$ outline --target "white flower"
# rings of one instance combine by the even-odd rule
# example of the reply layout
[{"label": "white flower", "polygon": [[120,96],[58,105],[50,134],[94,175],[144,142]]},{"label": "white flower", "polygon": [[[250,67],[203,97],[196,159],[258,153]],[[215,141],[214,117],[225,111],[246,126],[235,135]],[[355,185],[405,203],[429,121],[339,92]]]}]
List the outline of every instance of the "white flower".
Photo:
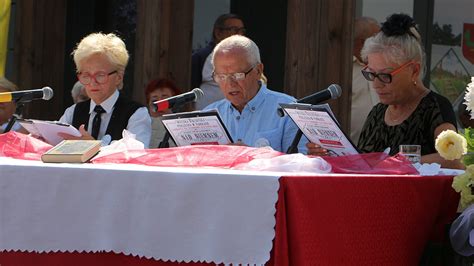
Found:
[{"label": "white flower", "polygon": [[435,143],[435,147],[438,152],[443,159],[449,160],[460,159],[467,151],[467,142],[463,136],[451,130],[446,130],[441,132],[436,139]]},{"label": "white flower", "polygon": [[465,98],[464,96],[465,101],[464,103],[467,107],[466,109],[470,111],[471,119],[474,119],[474,111],[473,113],[474,107],[474,77],[471,77],[471,83],[468,84],[466,89]]}]

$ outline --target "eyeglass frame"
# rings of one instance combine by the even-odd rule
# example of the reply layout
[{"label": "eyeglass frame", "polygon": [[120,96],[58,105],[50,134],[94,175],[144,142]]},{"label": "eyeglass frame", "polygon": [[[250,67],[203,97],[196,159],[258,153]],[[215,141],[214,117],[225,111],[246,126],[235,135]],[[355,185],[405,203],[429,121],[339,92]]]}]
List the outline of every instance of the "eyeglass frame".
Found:
[{"label": "eyeglass frame", "polygon": [[[213,80],[217,83],[222,83],[226,81],[230,78],[234,81],[237,82],[243,80],[245,80],[247,76],[258,64],[256,64],[247,71],[245,72],[239,72],[228,74],[216,74],[214,71],[212,74]],[[220,75],[225,76],[225,77],[226,78],[219,82],[220,81],[216,80],[216,75]],[[236,74],[240,76],[240,78],[237,78]],[[243,74],[243,78],[242,76]]]},{"label": "eyeglass frame", "polygon": [[[82,80],[81,82],[81,75],[85,74],[81,72],[77,73],[77,77],[80,83],[84,85],[89,85],[91,84],[93,80],[98,84],[104,84],[108,82],[109,78],[109,76],[113,74],[118,73],[118,70],[115,70],[108,73],[107,73],[103,71],[96,72],[95,74],[87,74],[87,76],[85,76],[90,78],[90,82],[86,83],[85,84]],[[96,77],[100,74],[105,74],[105,79],[103,82],[99,82]]]},{"label": "eyeglass frame", "polygon": [[230,31],[235,34],[239,33],[244,35],[246,33],[246,29],[245,27],[241,27],[232,26],[228,27],[220,27],[219,29],[223,31]]},{"label": "eyeglass frame", "polygon": [[[412,60],[401,65],[397,68],[393,70],[389,73],[378,73],[366,71],[368,67],[368,65],[365,66],[361,71],[362,74],[366,80],[370,81],[374,81],[376,77],[380,82],[387,84],[389,84],[393,81],[393,76],[397,74],[404,68],[416,62]],[[380,78],[380,76],[387,76],[388,78],[388,82],[387,82]],[[368,75],[373,75],[373,79],[370,79]]]}]

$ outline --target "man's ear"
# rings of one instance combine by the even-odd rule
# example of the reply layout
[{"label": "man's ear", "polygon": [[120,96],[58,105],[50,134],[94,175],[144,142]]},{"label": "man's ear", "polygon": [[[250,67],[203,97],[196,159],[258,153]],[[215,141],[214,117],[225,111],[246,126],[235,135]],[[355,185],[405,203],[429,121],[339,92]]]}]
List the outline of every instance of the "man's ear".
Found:
[{"label": "man's ear", "polygon": [[263,74],[263,71],[264,67],[262,63],[258,63],[256,69],[257,67],[257,72],[259,75]]}]

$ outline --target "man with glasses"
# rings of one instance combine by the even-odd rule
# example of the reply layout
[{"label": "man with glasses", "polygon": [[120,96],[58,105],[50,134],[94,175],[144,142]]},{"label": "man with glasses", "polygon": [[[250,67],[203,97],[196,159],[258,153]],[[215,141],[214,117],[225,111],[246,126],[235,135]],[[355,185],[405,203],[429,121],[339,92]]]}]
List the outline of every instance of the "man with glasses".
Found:
[{"label": "man with glasses", "polygon": [[[253,41],[246,37],[238,35],[234,35],[220,42],[214,49],[212,60],[214,67],[213,78],[218,83],[225,98],[207,106],[205,110],[217,109],[232,137],[238,144],[256,147],[270,146],[275,150],[286,152],[291,144],[297,131],[297,127],[288,116],[282,117],[278,116],[279,103],[290,103],[295,102],[294,98],[288,95],[270,90],[261,81],[263,70],[258,47]],[[305,153],[307,140],[304,136],[298,146],[299,152]]]},{"label": "man with glasses", "polygon": [[148,147],[151,135],[151,120],[147,108],[135,102],[120,95],[119,90],[123,84],[124,73],[129,57],[125,44],[120,38],[113,34],[92,33],[81,40],[73,52],[74,60],[77,70],[78,81],[85,87],[86,92],[90,99],[86,101],[75,104],[68,108],[60,119],[60,122],[71,124],[81,132],[82,136],[78,137],[62,134],[65,139],[96,139],[108,143],[112,140],[122,139],[122,130],[126,129],[136,135],[136,139]]},{"label": "man with glasses", "polygon": [[216,19],[213,30],[212,39],[207,46],[196,51],[192,56],[192,77],[191,84],[193,88],[201,88],[205,94],[195,103],[195,108],[199,110],[211,103],[224,98],[223,94],[221,92],[217,83],[213,80],[212,73],[213,69],[211,59],[213,50],[216,44],[228,37],[236,34],[240,35],[244,35],[246,31],[243,21],[238,15],[232,14],[223,14]]}]

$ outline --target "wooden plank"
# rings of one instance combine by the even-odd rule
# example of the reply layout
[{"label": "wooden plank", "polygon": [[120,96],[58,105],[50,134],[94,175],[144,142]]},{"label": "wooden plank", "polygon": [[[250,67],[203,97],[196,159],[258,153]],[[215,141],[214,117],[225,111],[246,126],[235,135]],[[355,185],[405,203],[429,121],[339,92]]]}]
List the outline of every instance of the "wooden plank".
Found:
[{"label": "wooden plank", "polygon": [[25,117],[56,120],[64,112],[63,101],[65,29],[66,0],[17,1],[17,9],[15,35],[14,66],[14,74],[13,81],[22,89],[34,89],[49,86],[54,90],[54,95],[53,99],[47,102],[43,101],[35,101],[28,103],[24,112]]},{"label": "wooden plank", "polygon": [[189,90],[191,67],[192,33],[193,23],[194,1],[184,0],[161,0],[155,1],[137,0],[137,30],[135,50],[135,60],[134,89],[133,98],[138,101],[144,102],[144,88],[150,79],[159,78],[169,78],[175,81],[178,87],[185,91]]},{"label": "wooden plank", "polygon": [[330,103],[332,108],[344,130],[349,134],[350,122],[350,109],[352,74],[352,32],[355,8],[355,1],[341,0],[334,0],[330,1],[322,0],[288,0],[288,8],[285,75],[285,92],[299,98],[327,88],[332,83],[339,84],[343,90],[342,96],[336,101]]},{"label": "wooden plank", "polygon": [[184,0],[177,1],[175,0],[170,0],[173,4],[171,7],[171,14],[169,26],[169,57],[168,64],[170,75],[176,82],[179,87],[186,91],[194,88],[190,88],[191,66],[192,40],[194,16],[194,1]]}]

